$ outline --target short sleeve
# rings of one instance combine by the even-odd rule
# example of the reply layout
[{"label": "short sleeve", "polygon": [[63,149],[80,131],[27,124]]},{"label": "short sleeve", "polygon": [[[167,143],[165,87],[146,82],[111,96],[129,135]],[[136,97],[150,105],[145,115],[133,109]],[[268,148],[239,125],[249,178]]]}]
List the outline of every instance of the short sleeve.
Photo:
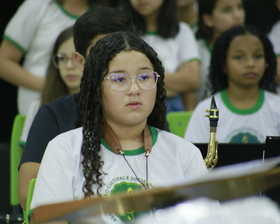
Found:
[{"label": "short sleeve", "polygon": [[195,38],[194,34],[190,27],[186,24],[182,22],[180,22],[180,28],[179,35],[176,37],[180,47],[179,53],[180,63],[188,61],[196,60],[200,60],[200,59],[197,42]]},{"label": "short sleeve", "polygon": [[27,52],[35,34],[37,29],[40,24],[40,21],[48,5],[49,0],[26,0],[21,4],[16,12],[12,18],[9,22],[4,32],[4,36],[3,38],[9,41],[17,47],[23,53]]}]

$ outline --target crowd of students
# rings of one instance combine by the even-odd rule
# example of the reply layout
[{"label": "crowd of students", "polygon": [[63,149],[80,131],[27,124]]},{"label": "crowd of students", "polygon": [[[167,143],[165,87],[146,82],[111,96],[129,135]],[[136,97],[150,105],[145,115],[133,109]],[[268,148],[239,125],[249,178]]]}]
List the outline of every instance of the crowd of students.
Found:
[{"label": "crowd of students", "polygon": [[[203,114],[210,105],[210,96],[214,95],[220,114],[217,136],[218,142],[251,143],[264,143],[266,135],[280,136],[280,97],[277,93],[277,87],[280,83],[279,34],[279,22],[275,23],[270,33],[266,35],[258,28],[245,24],[245,11],[242,0],[151,0],[147,1],[125,0],[112,3],[104,1],[92,1],[50,0],[41,2],[33,0],[28,0],[23,3],[6,28],[0,50],[0,77],[13,84],[19,86],[18,99],[18,109],[20,114],[27,115],[24,132],[21,140],[24,144],[24,151],[19,167],[19,194],[21,206],[25,209],[28,184],[32,178],[38,177],[32,204],[32,208],[45,204],[80,199],[87,197],[106,196],[116,193],[115,189],[132,189],[158,187],[170,182],[176,182],[207,173],[201,153],[192,143],[209,142],[209,125]],[[183,139],[168,132],[167,112],[187,110],[194,111]],[[116,215],[103,217],[104,223],[122,223],[131,219],[131,214],[120,216]],[[30,16],[30,11],[36,11],[36,15]],[[280,3],[276,0],[275,7],[279,7]],[[24,56],[23,66],[19,63]]]}]

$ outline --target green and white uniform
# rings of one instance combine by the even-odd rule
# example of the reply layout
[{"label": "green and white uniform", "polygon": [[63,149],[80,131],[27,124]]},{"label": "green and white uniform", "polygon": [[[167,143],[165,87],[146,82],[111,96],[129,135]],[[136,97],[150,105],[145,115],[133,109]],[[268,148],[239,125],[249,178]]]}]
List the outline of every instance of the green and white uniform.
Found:
[{"label": "green and white uniform", "polygon": [[[50,141],[43,157],[36,183],[31,208],[41,205],[75,200],[84,198],[83,187],[84,180],[82,162],[81,148],[83,136],[81,127],[59,135]],[[140,180],[146,180],[147,173],[149,183],[154,187],[158,187],[166,185],[173,185],[179,182],[201,175],[206,174],[207,170],[200,152],[193,144],[184,139],[165,131],[150,127],[153,144],[152,150],[148,158],[148,173],[146,167],[146,159],[143,147],[132,151],[125,151],[125,157]],[[140,184],[132,171],[124,159],[122,155],[114,153],[102,139],[100,155],[103,162],[102,172],[107,174],[102,176],[104,185],[101,187],[100,192],[103,196],[108,196],[120,192],[132,193],[140,188]],[[98,223],[117,223],[128,222],[138,216],[134,211],[121,216],[112,214],[102,217],[103,222],[99,220]],[[93,189],[96,195],[96,188]]]},{"label": "green and white uniform", "polygon": [[[241,110],[236,108],[230,103],[225,90],[214,95],[217,107],[219,110],[219,118],[216,137],[219,143],[264,143],[267,135],[276,136],[280,136],[280,96],[263,90],[260,90],[258,101],[252,108],[245,110]],[[191,142],[196,143],[205,143],[209,142],[210,133],[209,132],[209,119],[205,117],[205,110],[210,108],[211,96],[198,104],[193,113],[185,133],[185,138]]]},{"label": "green and white uniform", "polygon": [[[45,77],[46,72],[50,59],[51,52],[57,36],[66,28],[74,24],[74,23],[78,17],[71,15],[65,11],[61,4],[56,0],[26,0],[20,6],[15,14],[9,22],[5,30],[3,38],[8,40],[24,54],[23,68],[32,74],[39,77]],[[39,98],[40,93],[20,86],[18,90],[18,109],[20,114],[26,114],[31,103]]]}]

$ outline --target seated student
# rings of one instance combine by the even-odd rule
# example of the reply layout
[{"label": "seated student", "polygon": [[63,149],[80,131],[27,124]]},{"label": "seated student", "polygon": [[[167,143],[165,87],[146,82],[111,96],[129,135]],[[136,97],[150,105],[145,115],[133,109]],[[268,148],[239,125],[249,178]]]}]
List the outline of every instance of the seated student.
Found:
[{"label": "seated student", "polygon": [[243,25],[245,21],[245,11],[243,5],[243,0],[198,0],[198,12],[199,16],[198,27],[196,34],[198,44],[198,48],[200,53],[201,59],[201,85],[199,89],[196,94],[197,102],[199,102],[206,98],[209,94],[209,90],[207,87],[207,78],[209,73],[210,57],[211,59],[212,48],[216,40],[220,34],[229,29],[235,26]]},{"label": "seated student", "polygon": [[75,50],[74,46],[73,39],[72,27],[69,27],[60,34],[55,42],[54,47],[52,52],[52,56],[47,70],[45,83],[43,89],[40,100],[37,100],[32,103],[30,108],[27,114],[25,119],[23,131],[20,139],[20,143],[23,147],[26,141],[29,130],[35,116],[39,108],[46,103],[47,103],[63,96],[70,95],[78,92],[80,88],[80,84],[82,73],[78,67],[73,57]]},{"label": "seated student", "polygon": [[[207,170],[199,149],[189,142],[169,132],[164,131],[166,122],[166,91],[164,87],[164,70],[161,62],[157,57],[156,52],[141,38],[130,32],[117,32],[100,39],[91,50],[86,62],[82,79],[78,108],[78,115],[82,127],[61,134],[50,141],[45,152],[39,171],[31,205],[32,209],[45,204],[56,203],[100,196],[108,196],[120,192],[132,193],[142,188],[148,189],[187,179],[191,177],[206,174]],[[103,217],[105,223],[117,223],[134,221],[130,219],[137,217],[136,212],[127,211],[125,215],[112,214]]]},{"label": "seated student", "polygon": [[176,1],[177,5],[177,17],[179,21],[182,21],[186,23],[195,31],[197,28],[198,17],[197,12],[197,1],[195,0],[178,0]]},{"label": "seated student", "polygon": [[[225,32],[217,39],[213,49],[211,60],[209,80],[211,91],[214,95],[217,107],[219,110],[219,119],[216,137],[219,143],[264,143],[267,135],[280,136],[280,96],[276,94],[276,84],[275,80],[276,72],[276,61],[272,46],[265,34],[253,27],[246,26],[244,27],[235,27]],[[199,103],[195,109],[188,125],[184,138],[194,143],[207,143],[210,137],[209,130],[209,120],[204,117],[206,109],[210,108],[211,97]]]},{"label": "seated student", "polygon": [[[19,172],[19,195],[22,208],[25,208],[25,204],[29,181],[37,176],[42,157],[49,141],[59,134],[75,128],[76,112],[77,108],[76,103],[79,94],[72,94],[74,95],[66,96],[46,104],[41,107],[35,117],[29,132],[27,140],[20,163]],[[134,32],[134,28],[131,16],[116,8],[98,8],[86,13],[79,17],[74,25],[73,30],[74,43],[76,51],[74,56],[80,69],[83,70],[83,64],[90,48],[92,46],[101,38],[110,33],[118,31],[130,31]]]}]

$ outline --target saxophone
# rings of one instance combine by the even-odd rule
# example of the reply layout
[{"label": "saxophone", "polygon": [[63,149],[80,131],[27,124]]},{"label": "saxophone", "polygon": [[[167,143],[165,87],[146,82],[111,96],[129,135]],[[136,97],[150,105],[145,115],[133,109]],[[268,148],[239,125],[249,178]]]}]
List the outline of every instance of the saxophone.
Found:
[{"label": "saxophone", "polygon": [[204,160],[205,164],[208,169],[211,169],[215,167],[218,161],[218,142],[216,139],[216,131],[218,123],[219,117],[219,111],[217,108],[214,96],[212,96],[210,108],[210,109],[205,111],[210,114],[205,115],[205,117],[208,117],[210,121],[210,137],[208,145],[207,154]]}]

